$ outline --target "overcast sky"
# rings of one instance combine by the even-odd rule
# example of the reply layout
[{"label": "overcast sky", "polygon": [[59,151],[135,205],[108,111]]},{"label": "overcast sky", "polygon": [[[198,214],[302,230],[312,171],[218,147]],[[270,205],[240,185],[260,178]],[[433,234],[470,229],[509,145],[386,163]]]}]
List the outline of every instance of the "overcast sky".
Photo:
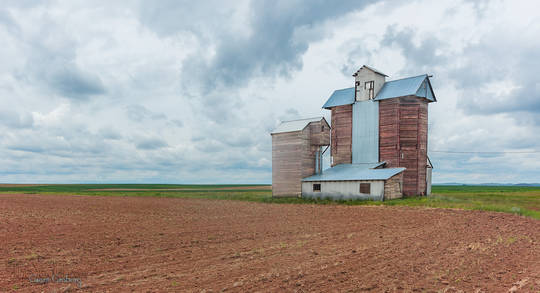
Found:
[{"label": "overcast sky", "polygon": [[[271,130],[283,119],[330,115],[321,107],[333,90],[353,86],[352,74],[363,64],[371,65],[389,75],[389,80],[426,73],[433,75],[432,82],[438,102],[429,105],[429,151],[525,152],[540,151],[540,8],[537,1],[275,1],[39,1],[3,0],[0,11],[0,182],[21,183],[131,182],[142,183],[271,183]],[[540,153],[518,154],[456,154],[429,152],[434,165],[434,182],[540,182]]]}]

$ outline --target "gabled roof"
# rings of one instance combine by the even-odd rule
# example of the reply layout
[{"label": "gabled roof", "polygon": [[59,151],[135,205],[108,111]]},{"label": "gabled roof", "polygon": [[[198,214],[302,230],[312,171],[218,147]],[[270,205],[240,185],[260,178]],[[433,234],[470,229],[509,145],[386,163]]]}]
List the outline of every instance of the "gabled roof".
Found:
[{"label": "gabled roof", "polygon": [[380,100],[398,97],[407,96],[415,96],[422,97],[434,102],[437,101],[434,94],[427,73],[422,75],[396,80],[385,82],[385,83],[375,98],[375,100]]},{"label": "gabled roof", "polygon": [[359,71],[363,68],[366,68],[374,72],[387,77],[389,76],[376,69],[367,65],[363,65],[362,67],[353,74],[353,76],[356,76]]},{"label": "gabled roof", "polygon": [[433,169],[433,165],[428,155],[427,158],[427,168],[429,168]]},{"label": "gabled roof", "polygon": [[311,118],[299,119],[297,120],[283,121],[270,133],[272,134],[290,132],[303,130],[309,123],[314,122],[318,122],[322,120],[323,120],[328,124],[325,119],[324,117],[315,117]]},{"label": "gabled roof", "polygon": [[[437,101],[432,88],[429,78],[427,74],[396,80],[386,82],[373,100],[380,100],[405,96],[415,96],[425,98],[429,101],[433,102]],[[355,102],[354,91],[354,87],[334,91],[332,94],[323,106],[323,108],[328,109],[332,107],[352,104]]]},{"label": "gabled roof", "polygon": [[406,168],[383,168],[375,169],[385,162],[380,163],[368,164],[340,164],[324,170],[321,174],[311,176],[303,179],[304,182],[317,181],[348,181],[371,180],[386,180],[404,171]]}]

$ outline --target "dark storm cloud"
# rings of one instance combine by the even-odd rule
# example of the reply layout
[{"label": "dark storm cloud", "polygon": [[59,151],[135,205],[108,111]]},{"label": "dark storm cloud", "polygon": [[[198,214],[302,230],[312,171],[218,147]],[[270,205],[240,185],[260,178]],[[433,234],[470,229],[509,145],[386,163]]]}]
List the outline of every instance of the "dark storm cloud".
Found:
[{"label": "dark storm cloud", "polygon": [[[19,81],[41,88],[40,91],[49,94],[55,94],[68,99],[84,101],[95,95],[102,95],[107,92],[102,80],[98,74],[87,69],[77,62],[78,54],[77,50],[85,40],[82,36],[77,36],[67,30],[64,20],[54,18],[48,14],[40,14],[36,12],[39,16],[40,24],[35,26],[30,30],[19,32],[19,24],[15,23],[10,26],[16,28],[9,30],[12,37],[22,50],[23,55],[24,67],[11,73]],[[0,25],[7,14],[0,11]],[[33,5],[29,4],[28,10]],[[47,5],[36,1],[42,5]]]},{"label": "dark storm cloud", "polygon": [[[316,0],[307,2],[284,0],[282,1],[252,1],[248,3],[249,11],[245,17],[235,15],[236,11],[241,9],[233,4],[220,2],[197,4],[191,1],[180,3],[176,1],[143,2],[141,10],[141,22],[161,35],[168,36],[179,33],[190,32],[197,36],[201,48],[214,48],[215,55],[208,59],[209,52],[205,50],[198,50],[190,55],[184,62],[181,69],[182,75],[181,82],[185,96],[199,101],[191,103],[194,109],[209,119],[219,123],[226,123],[239,119],[231,109],[239,109],[243,107],[236,93],[238,89],[244,87],[254,78],[263,77],[269,79],[280,76],[288,77],[294,71],[302,68],[302,56],[308,48],[309,43],[324,37],[322,32],[307,36],[299,35],[306,28],[311,28],[326,21],[365,7],[368,1],[342,1],[339,6],[330,1]],[[235,26],[234,21],[241,23]]]},{"label": "dark storm cloud", "polygon": [[[227,21],[235,7],[224,8],[214,4],[196,5],[191,2],[180,4],[176,1],[167,1],[153,2],[151,7],[144,5],[141,13],[143,22],[161,34],[172,34],[183,31],[191,31],[204,36],[201,41],[216,45],[216,54],[209,63],[204,55],[192,54],[183,67],[185,85],[200,84],[202,91],[210,91],[220,86],[242,86],[253,77],[262,75],[269,76],[288,76],[292,70],[296,70],[302,67],[301,55],[308,49],[308,40],[294,35],[298,28],[311,27],[317,24],[364,7],[368,1],[343,1],[338,5],[330,1],[317,0],[308,2],[288,1],[250,1],[250,14],[245,25],[250,31],[248,35],[227,30]],[[217,29],[220,34],[208,34],[208,29]],[[201,23],[202,18],[207,20]]]},{"label": "dark storm cloud", "polygon": [[105,89],[99,77],[93,74],[81,70],[77,67],[72,65],[59,68],[50,76],[50,85],[60,94],[65,97],[77,99],[84,99],[90,96],[103,94],[105,93]]},{"label": "dark storm cloud", "polygon": [[387,28],[380,46],[400,49],[406,59],[407,64],[401,73],[404,75],[415,75],[424,73],[431,68],[433,68],[447,62],[447,57],[443,55],[437,55],[437,50],[445,44],[440,40],[433,36],[428,37],[422,40],[419,45],[413,44],[413,38],[416,34],[415,30],[408,28],[399,30],[396,25]]}]

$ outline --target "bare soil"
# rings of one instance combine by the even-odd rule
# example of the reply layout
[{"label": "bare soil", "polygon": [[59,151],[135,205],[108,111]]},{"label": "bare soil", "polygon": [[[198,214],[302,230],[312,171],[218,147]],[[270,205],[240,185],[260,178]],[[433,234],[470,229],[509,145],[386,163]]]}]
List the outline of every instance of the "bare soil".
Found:
[{"label": "bare soil", "polygon": [[[399,207],[269,204],[229,201],[176,198],[117,197],[0,194],[0,291],[41,292],[78,290],[92,292],[144,291],[159,292],[277,291],[436,292],[538,292],[540,288],[540,221],[508,214],[489,212]],[[48,282],[41,284],[35,282],[47,278]],[[68,283],[59,283],[59,278],[64,278]],[[80,289],[74,279],[80,279]]]},{"label": "bare soil", "polygon": [[49,184],[0,184],[0,187],[27,187],[42,186],[46,186]]}]

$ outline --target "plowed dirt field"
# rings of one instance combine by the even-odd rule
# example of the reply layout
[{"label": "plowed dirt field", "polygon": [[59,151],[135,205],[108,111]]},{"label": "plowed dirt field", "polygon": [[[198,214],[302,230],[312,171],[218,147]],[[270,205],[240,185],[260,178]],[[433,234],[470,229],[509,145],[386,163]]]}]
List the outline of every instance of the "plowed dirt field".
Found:
[{"label": "plowed dirt field", "polygon": [[160,292],[277,291],[432,292],[540,292],[540,221],[509,214],[489,212],[401,207],[271,204],[218,200],[173,198],[0,194],[0,291],[34,292],[69,291],[107,292],[142,291]]}]

